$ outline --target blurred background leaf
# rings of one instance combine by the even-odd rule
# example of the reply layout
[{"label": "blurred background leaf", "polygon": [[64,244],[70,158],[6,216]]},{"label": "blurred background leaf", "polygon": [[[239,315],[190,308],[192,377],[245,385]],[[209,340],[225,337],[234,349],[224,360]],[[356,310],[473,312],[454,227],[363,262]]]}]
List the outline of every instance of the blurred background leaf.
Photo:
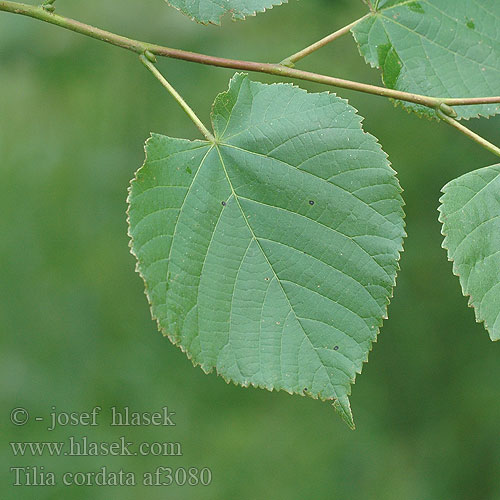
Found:
[{"label": "blurred background leaf", "polygon": [[[44,499],[134,499],[143,494],[152,499],[274,499],[335,498],[391,500],[454,499],[496,500],[500,497],[499,344],[492,344],[482,326],[476,324],[441,244],[437,210],[441,187],[453,177],[494,162],[491,155],[443,124],[431,123],[394,108],[388,100],[339,90],[366,118],[364,128],[378,137],[396,169],[405,192],[408,234],[398,283],[389,316],[351,398],[359,429],[353,433],[336,417],[330,405],[298,397],[251,389],[243,390],[192,367],[184,355],[156,332],[127,242],[125,208],[128,183],[143,161],[143,143],[151,131],[179,137],[198,138],[198,133],[178,107],[131,53],[35,21],[0,13],[0,259],[2,272],[0,294],[2,437],[1,468],[5,486],[13,483],[12,466],[39,465],[58,473],[68,470],[93,471],[105,464],[109,470],[153,471],[158,466],[209,466],[214,473],[211,487],[155,488],[2,487],[2,498]],[[57,4],[58,12],[113,31],[157,43],[216,55],[275,62],[364,14],[363,2],[320,0],[297,1],[241,23],[225,22],[222,27],[200,27],[161,2],[87,0]],[[181,441],[184,457],[13,458],[7,441],[60,441],[70,435],[89,435],[89,439],[111,441],[123,435],[130,441]],[[35,422],[19,428],[9,423],[9,411],[16,406],[26,406],[32,415],[47,415],[52,406],[64,411],[89,411],[94,406],[130,406],[143,412],[167,405],[176,412],[176,428],[111,428],[105,414],[98,428],[65,428],[50,433]],[[225,89],[232,71],[163,59],[158,66],[206,122],[215,94]],[[366,67],[349,35],[303,61],[301,68],[378,84],[380,75]],[[493,142],[500,143],[499,118],[469,124]],[[326,87],[300,82],[308,91],[326,91]],[[256,81],[276,81],[269,76],[251,75]]]}]

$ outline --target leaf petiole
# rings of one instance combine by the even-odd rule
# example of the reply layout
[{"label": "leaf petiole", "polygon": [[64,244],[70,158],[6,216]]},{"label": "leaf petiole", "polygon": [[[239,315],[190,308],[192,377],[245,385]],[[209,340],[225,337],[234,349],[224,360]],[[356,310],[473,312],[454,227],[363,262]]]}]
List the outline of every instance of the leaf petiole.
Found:
[{"label": "leaf petiole", "polygon": [[437,109],[436,111],[439,118],[443,121],[447,123],[452,126],[471,139],[495,155],[500,156],[500,148],[491,143],[482,137],[478,134],[469,129],[453,118],[444,113],[441,109]]},{"label": "leaf petiole", "polygon": [[209,142],[214,143],[216,142],[215,138],[198,117],[192,109],[170,83],[165,78],[156,67],[154,63],[154,55],[146,52],[146,53],[140,55],[140,60],[148,70],[152,73],[174,98],[186,113],[200,131]]},{"label": "leaf petiole", "polygon": [[371,15],[369,12],[368,14],[325,37],[311,45],[281,61],[279,64],[284,66],[294,68],[295,63],[307,56],[323,47],[346,34],[356,25]]}]

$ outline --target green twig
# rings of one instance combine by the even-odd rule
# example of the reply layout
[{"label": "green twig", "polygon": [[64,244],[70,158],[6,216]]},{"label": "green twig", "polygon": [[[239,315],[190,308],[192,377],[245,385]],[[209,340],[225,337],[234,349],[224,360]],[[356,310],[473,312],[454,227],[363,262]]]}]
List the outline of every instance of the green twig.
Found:
[{"label": "green twig", "polygon": [[450,116],[449,116],[440,110],[437,110],[437,113],[440,119],[445,122],[452,126],[471,139],[495,155],[500,156],[500,148],[491,143],[482,137],[466,127],[462,124]]},{"label": "green twig", "polygon": [[443,103],[450,105],[487,104],[500,103],[500,96],[477,98],[438,98],[400,91],[304,71],[285,67],[281,65],[231,59],[216,57],[162,46],[132,39],[109,32],[47,11],[41,7],[34,6],[6,0],[0,0],[0,11],[4,11],[34,18],[132,51],[138,54],[143,54],[147,51],[155,55],[199,63],[214,66],[246,71],[250,71],[303,80],[322,84],[410,102],[432,108],[437,108]]},{"label": "green twig", "polygon": [[290,67],[294,67],[295,63],[307,56],[323,47],[346,34],[356,25],[365,19],[372,15],[370,13],[329,35],[309,46],[287,58],[283,60],[280,64],[284,66]]},{"label": "green twig", "polygon": [[160,82],[174,98],[186,113],[200,131],[209,142],[215,143],[216,141],[214,137],[201,121],[195,113],[170,83],[165,78],[156,67],[154,63],[154,57],[149,53],[148,52],[140,55],[140,60],[146,67]]}]

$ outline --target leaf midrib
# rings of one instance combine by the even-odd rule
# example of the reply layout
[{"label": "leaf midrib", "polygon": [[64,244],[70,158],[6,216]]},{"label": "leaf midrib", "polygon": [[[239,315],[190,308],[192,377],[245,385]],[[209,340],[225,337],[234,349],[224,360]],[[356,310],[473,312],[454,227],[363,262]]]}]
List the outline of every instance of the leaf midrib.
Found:
[{"label": "leaf midrib", "polygon": [[[301,321],[297,315],[283,286],[280,280],[266,254],[260,242],[249,223],[245,213],[239,201],[238,196],[230,179],[218,144],[216,144],[215,147],[218,153],[221,164],[232,193],[244,220],[250,232],[252,238],[258,246],[263,256],[271,270],[274,276],[274,278],[280,287],[289,307],[300,327],[305,337],[309,343],[317,358],[321,369],[326,371],[326,367],[322,361],[317,351]],[[336,400],[339,397],[327,371],[326,373]]]}]

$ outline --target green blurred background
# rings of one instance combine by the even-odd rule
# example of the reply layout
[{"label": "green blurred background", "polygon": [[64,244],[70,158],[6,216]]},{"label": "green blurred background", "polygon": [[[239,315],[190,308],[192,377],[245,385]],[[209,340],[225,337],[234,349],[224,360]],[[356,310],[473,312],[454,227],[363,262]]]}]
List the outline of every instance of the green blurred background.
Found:
[{"label": "green blurred background", "polygon": [[[0,281],[2,476],[1,499],[242,499],[498,500],[500,496],[500,362],[500,344],[493,344],[481,325],[477,325],[442,249],[437,210],[441,187],[455,176],[495,162],[494,157],[450,128],[407,114],[384,99],[339,90],[365,117],[365,129],[378,137],[391,159],[405,192],[408,236],[390,314],[351,398],[358,430],[351,432],[329,405],[306,398],[227,385],[214,375],[206,376],[155,330],[133,258],[129,253],[125,211],[128,182],[143,160],[143,143],[151,131],[179,137],[197,138],[197,131],[172,99],[129,52],[26,18],[0,13]],[[289,4],[236,24],[227,19],[222,27],[200,27],[160,1],[143,2],[131,0],[57,2],[58,12],[122,34],[170,46],[222,56],[275,62],[359,17],[366,11],[360,0],[291,0]],[[37,466],[59,473],[67,471],[127,470],[140,475],[159,466],[211,467],[214,482],[208,487],[12,487],[12,466]],[[59,441],[72,435],[111,442],[124,435],[130,441],[180,441],[183,446],[183,457],[13,457],[8,441]],[[226,88],[232,71],[164,59],[158,65],[206,123],[214,96]],[[378,84],[379,74],[365,65],[349,35],[304,61],[301,68]],[[176,411],[176,427],[109,428],[108,409],[114,404],[148,412],[166,406]],[[52,406],[65,411],[90,411],[96,404],[103,407],[102,424],[95,428],[64,428],[49,433],[33,416],[47,416]],[[469,124],[476,130],[499,143],[499,118]],[[33,421],[18,428],[9,422],[9,410],[20,405],[29,410]],[[325,91],[321,86],[300,82],[309,91]],[[256,81],[273,81],[264,75],[251,75]]]}]

